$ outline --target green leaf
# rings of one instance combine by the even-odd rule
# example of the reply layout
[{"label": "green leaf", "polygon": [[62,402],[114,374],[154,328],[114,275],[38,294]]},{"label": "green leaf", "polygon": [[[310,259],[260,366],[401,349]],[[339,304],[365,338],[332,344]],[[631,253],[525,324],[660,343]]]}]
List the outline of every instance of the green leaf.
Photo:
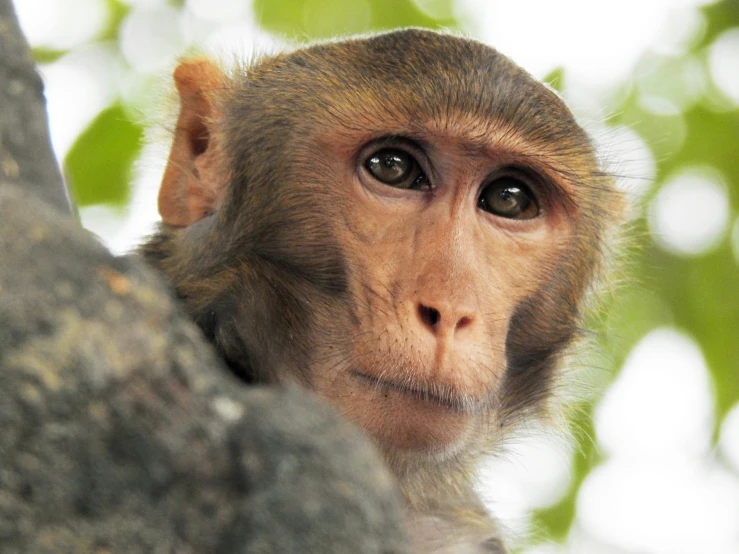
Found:
[{"label": "green leaf", "polygon": [[130,120],[121,106],[115,105],[103,111],[78,138],[65,159],[64,168],[72,196],[78,206],[84,206],[103,203],[123,205],[129,200],[129,186],[132,164],[139,154],[143,136],[143,126]]},{"label": "green leaf", "polygon": [[557,67],[544,77],[542,81],[550,86],[554,90],[561,94],[564,89],[564,68],[560,67]]},{"label": "green leaf", "polygon": [[52,49],[41,47],[37,47],[32,49],[32,53],[35,60],[38,64],[48,64],[52,63],[56,61],[66,54],[69,51],[65,50]]},{"label": "green leaf", "polygon": [[107,0],[108,11],[109,15],[107,24],[98,37],[98,41],[117,40],[122,21],[123,21],[130,11],[131,7],[120,0]]}]

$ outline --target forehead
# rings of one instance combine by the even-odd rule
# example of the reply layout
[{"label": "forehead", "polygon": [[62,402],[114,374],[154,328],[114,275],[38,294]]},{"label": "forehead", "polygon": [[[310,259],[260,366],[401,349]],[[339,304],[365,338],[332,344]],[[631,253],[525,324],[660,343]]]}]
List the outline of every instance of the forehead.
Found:
[{"label": "forehead", "polygon": [[283,83],[300,85],[289,90],[287,94],[295,96],[292,105],[301,104],[306,112],[303,117],[315,127],[315,123],[349,129],[354,126],[366,128],[391,123],[459,131],[471,144],[484,142],[494,129],[515,130],[518,139],[536,145],[565,141],[570,147],[589,148],[589,140],[562,101],[551,91],[494,49],[477,42],[459,37],[418,30],[404,30],[362,39],[316,45],[285,56],[277,64],[275,75],[285,74]]},{"label": "forehead", "polygon": [[335,152],[339,149],[350,151],[373,139],[394,135],[450,141],[471,152],[511,155],[514,159],[545,168],[571,182],[586,181],[598,173],[598,163],[588,137],[559,98],[496,50],[478,42],[459,37],[418,30],[403,30],[365,38],[319,44],[261,61],[237,75],[227,109],[234,163],[239,167],[250,164],[250,151],[256,155],[268,151],[290,158],[293,152],[310,152],[309,142],[318,140]]}]

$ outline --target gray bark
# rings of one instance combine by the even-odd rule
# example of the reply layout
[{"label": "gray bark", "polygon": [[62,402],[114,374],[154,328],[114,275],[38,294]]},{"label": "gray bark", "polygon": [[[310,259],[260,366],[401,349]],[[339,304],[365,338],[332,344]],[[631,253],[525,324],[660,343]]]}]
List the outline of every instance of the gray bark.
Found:
[{"label": "gray bark", "polygon": [[62,212],[71,213],[71,207],[60,171],[51,149],[42,80],[35,68],[28,45],[19,27],[11,0],[0,0],[0,176],[4,182],[18,185],[32,190],[34,194]]}]

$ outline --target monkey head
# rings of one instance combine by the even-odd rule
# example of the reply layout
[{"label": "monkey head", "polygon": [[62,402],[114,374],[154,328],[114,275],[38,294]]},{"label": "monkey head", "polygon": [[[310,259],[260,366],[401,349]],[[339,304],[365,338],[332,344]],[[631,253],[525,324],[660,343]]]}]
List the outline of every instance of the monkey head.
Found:
[{"label": "monkey head", "polygon": [[205,59],[184,60],[174,73],[181,107],[159,198],[162,226],[141,252],[170,279],[186,307],[237,375],[249,382],[297,381],[320,395],[370,434],[399,474],[423,471],[425,467],[468,463],[493,446],[500,430],[543,409],[556,381],[560,359],[577,336],[585,295],[603,263],[603,238],[620,213],[622,201],[600,169],[590,141],[558,96],[496,51],[473,40],[421,30],[404,30],[371,37],[318,44],[226,72]]}]

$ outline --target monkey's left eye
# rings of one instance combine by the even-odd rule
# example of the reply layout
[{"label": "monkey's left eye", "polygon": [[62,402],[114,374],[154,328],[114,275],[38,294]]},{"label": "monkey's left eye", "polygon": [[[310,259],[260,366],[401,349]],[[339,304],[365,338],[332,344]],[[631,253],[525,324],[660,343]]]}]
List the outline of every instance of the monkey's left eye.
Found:
[{"label": "monkey's left eye", "polygon": [[403,150],[395,148],[383,148],[370,156],[365,162],[364,167],[374,178],[384,184],[397,188],[413,190],[428,187],[427,178],[421,169],[419,164],[413,156]]},{"label": "monkey's left eye", "polygon": [[536,198],[528,186],[515,177],[505,176],[497,179],[486,185],[482,190],[478,198],[478,208],[498,216],[511,219],[531,219],[539,215],[540,211]]}]

